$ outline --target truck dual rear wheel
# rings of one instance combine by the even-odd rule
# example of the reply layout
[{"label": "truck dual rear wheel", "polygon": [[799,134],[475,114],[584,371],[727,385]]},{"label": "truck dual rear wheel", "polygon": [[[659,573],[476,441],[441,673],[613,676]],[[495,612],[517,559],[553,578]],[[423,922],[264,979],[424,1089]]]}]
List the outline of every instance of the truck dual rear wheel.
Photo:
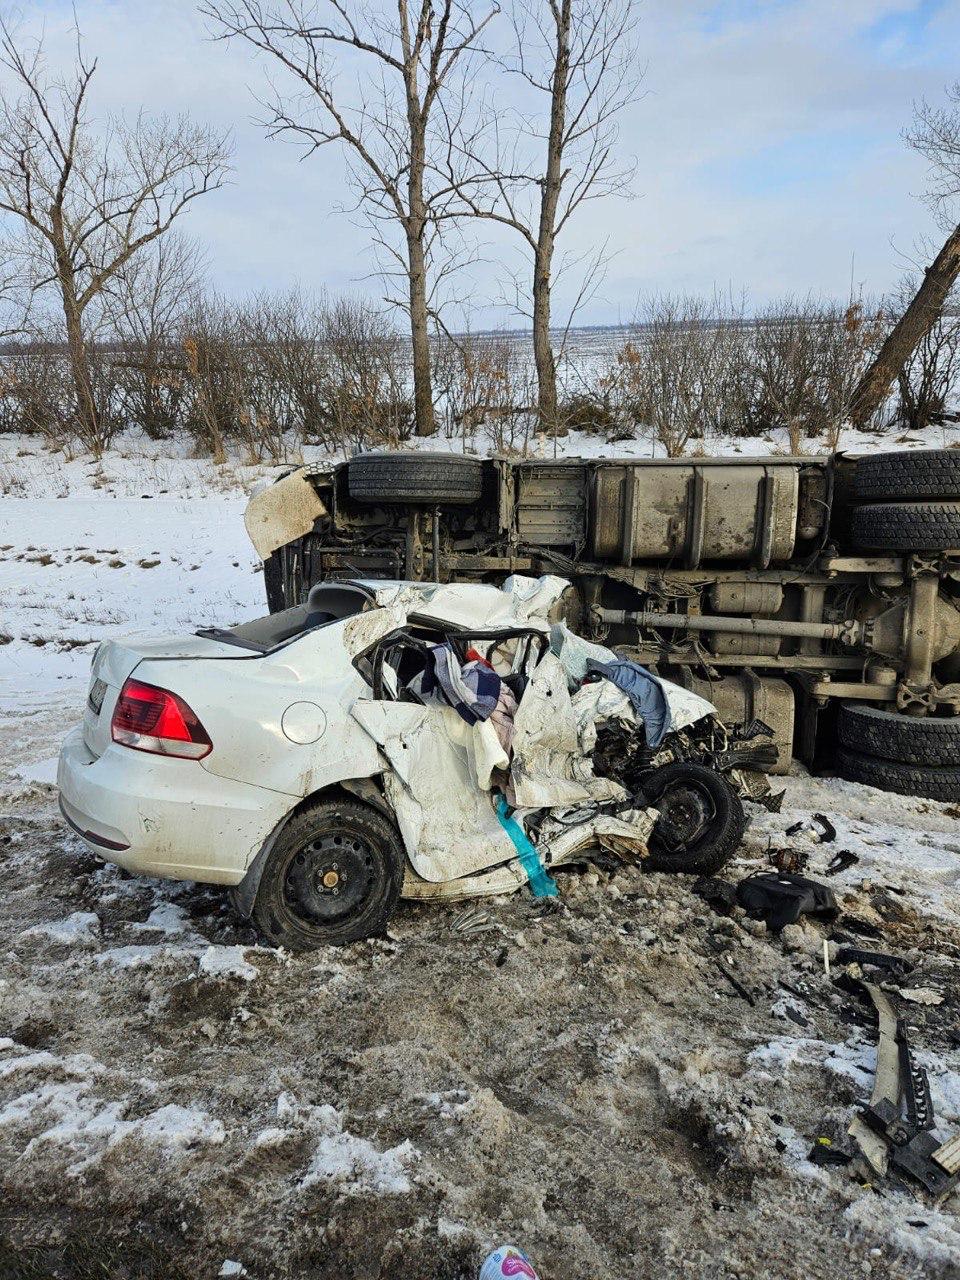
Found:
[{"label": "truck dual rear wheel", "polygon": [[840,706],[838,717],[838,735],[841,744],[852,752],[905,764],[937,767],[960,766],[960,717],[915,717],[864,704],[846,703]]},{"label": "truck dual rear wheel", "polygon": [[943,551],[960,549],[960,501],[950,502],[916,501],[918,502],[874,503],[857,507],[852,511],[851,524],[852,539],[857,547],[868,550],[915,551]]},{"label": "truck dual rear wheel", "polygon": [[853,495],[856,500],[874,502],[888,500],[943,499],[960,499],[960,451],[947,449],[882,453],[857,460],[853,483]]},{"label": "truck dual rear wheel", "polygon": [[928,798],[940,801],[960,801],[960,767],[938,767],[913,765],[867,755],[840,748],[837,754],[838,770],[843,778],[886,791],[892,791],[903,795]]},{"label": "truck dual rear wheel", "polygon": [[348,481],[350,496],[358,501],[382,504],[399,503],[421,503],[428,506],[445,505],[473,505],[480,500],[482,488],[482,464],[479,459],[436,452],[360,454],[348,463]]}]

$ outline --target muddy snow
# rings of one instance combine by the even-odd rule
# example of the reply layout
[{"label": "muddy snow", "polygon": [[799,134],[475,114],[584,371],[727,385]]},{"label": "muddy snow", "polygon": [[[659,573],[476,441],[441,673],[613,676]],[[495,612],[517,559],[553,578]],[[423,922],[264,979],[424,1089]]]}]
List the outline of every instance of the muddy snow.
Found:
[{"label": "muddy snow", "polygon": [[[50,770],[61,736],[80,714],[90,657],[99,638],[232,623],[261,610],[262,581],[241,525],[242,496],[213,488],[141,498],[132,483],[114,497],[82,489],[0,502],[0,633],[0,843],[5,892],[0,903],[0,1266],[2,1277],[360,1277],[472,1278],[485,1250],[508,1240],[523,1247],[546,1280],[658,1276],[710,1280],[738,1277],[951,1277],[960,1274],[959,1198],[935,1205],[915,1191],[859,1184],[844,1167],[817,1167],[807,1158],[818,1137],[843,1147],[850,1118],[871,1089],[876,1037],[870,1013],[825,977],[823,939],[838,938],[903,955],[913,966],[903,987],[942,995],[942,1003],[904,1003],[944,1136],[960,1127],[960,828],[950,806],[907,800],[834,779],[789,778],[782,814],[757,813],[730,880],[766,866],[771,851],[791,845],[809,852],[808,874],[821,878],[834,851],[849,849],[859,861],[829,880],[844,912],[836,923],[790,926],[778,937],[741,913],[719,916],[684,880],[620,866],[608,858],[558,875],[561,898],[544,904],[523,893],[477,904],[493,926],[478,933],[456,928],[462,907],[402,904],[386,938],[296,957],[262,946],[214,888],[133,879],[92,857],[59,821]],[[833,845],[786,839],[786,827],[818,810],[838,827]]]}]

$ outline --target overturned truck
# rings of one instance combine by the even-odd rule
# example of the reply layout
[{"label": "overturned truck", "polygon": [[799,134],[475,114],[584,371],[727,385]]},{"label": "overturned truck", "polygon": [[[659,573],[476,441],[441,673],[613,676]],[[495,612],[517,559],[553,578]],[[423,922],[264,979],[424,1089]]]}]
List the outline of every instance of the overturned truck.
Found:
[{"label": "overturned truck", "polygon": [[901,793],[954,801],[960,794],[960,451],[932,450],[860,456],[733,458],[507,460],[421,452],[362,454],[329,470],[301,468],[258,493],[247,507],[246,526],[263,563],[270,611],[298,605],[316,582],[347,577],[500,583],[510,574],[563,574],[575,587],[565,597],[566,620],[577,633],[613,648],[715,704],[728,723],[761,720],[772,728],[778,752],[773,772],[786,772],[794,755],[814,768],[834,768],[845,778]]}]

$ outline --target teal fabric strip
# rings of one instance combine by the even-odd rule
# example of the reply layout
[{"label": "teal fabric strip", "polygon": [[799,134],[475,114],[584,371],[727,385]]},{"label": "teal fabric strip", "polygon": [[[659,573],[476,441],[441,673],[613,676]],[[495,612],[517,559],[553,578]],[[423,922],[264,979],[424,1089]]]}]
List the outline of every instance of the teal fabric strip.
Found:
[{"label": "teal fabric strip", "polygon": [[545,869],[536,849],[516,820],[511,816],[512,812],[503,793],[498,793],[496,799],[496,810],[499,821],[515,846],[522,866],[527,875],[532,892],[537,897],[548,897],[557,896],[558,888],[555,882]]}]

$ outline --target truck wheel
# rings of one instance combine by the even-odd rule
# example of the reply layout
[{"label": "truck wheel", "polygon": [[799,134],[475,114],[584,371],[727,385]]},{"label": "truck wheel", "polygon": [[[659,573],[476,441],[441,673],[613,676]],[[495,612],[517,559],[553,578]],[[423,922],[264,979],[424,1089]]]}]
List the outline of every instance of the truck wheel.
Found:
[{"label": "truck wheel", "polygon": [[841,704],[838,719],[839,742],[854,752],[913,765],[941,766],[960,765],[960,718],[914,717],[864,704],[850,702]]},{"label": "truck wheel", "polygon": [[852,539],[858,548],[873,550],[914,551],[940,551],[960,549],[960,502],[912,502],[908,503],[881,503],[861,506],[853,509],[851,525]]},{"label": "truck wheel", "polygon": [[960,451],[948,449],[939,449],[914,452],[882,453],[857,460],[853,481],[853,497],[863,501],[872,501],[914,499],[960,499]]},{"label": "truck wheel", "polygon": [[381,933],[396,906],[402,882],[405,854],[398,834],[384,816],[364,804],[336,800],[318,803],[289,820],[266,859],[251,917],[268,942],[292,951],[306,951],[325,945],[341,945]]},{"label": "truck wheel", "polygon": [[351,497],[359,501],[375,503],[421,503],[425,505],[472,505],[480,500],[482,485],[482,462],[478,459],[442,453],[409,453],[374,453],[356,456],[348,464],[348,484]]},{"label": "truck wheel", "polygon": [[273,552],[263,563],[264,583],[268,609],[270,613],[276,613],[287,607],[287,603],[284,598],[282,549]]},{"label": "truck wheel", "polygon": [[837,753],[837,766],[841,777],[885,791],[943,801],[960,801],[960,768],[919,766],[879,758],[840,748]]},{"label": "truck wheel", "polygon": [[728,861],[740,843],[747,824],[740,799],[721,775],[701,765],[681,763],[660,767],[642,783],[642,791],[648,803],[660,811],[649,841],[649,854],[643,865],[653,870],[704,875],[713,875]]}]

